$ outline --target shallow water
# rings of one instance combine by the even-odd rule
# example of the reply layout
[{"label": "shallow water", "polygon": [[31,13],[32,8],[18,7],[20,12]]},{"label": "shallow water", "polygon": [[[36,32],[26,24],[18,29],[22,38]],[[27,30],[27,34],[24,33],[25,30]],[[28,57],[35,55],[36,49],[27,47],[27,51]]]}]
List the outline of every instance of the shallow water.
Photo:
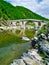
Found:
[{"label": "shallow water", "polygon": [[15,59],[21,58],[21,56],[25,51],[26,53],[28,49],[31,48],[31,43],[29,42],[22,43],[25,42],[20,39],[22,38],[17,37],[16,34],[14,34],[9,31],[4,31],[0,33],[0,65],[9,65],[12,61],[13,63],[14,58]]},{"label": "shallow water", "polygon": [[28,49],[32,47],[31,46],[30,42],[26,42],[28,43],[16,44],[12,44],[6,47],[0,48],[0,65],[8,65],[15,59],[20,58],[23,53],[23,52],[27,52]]}]

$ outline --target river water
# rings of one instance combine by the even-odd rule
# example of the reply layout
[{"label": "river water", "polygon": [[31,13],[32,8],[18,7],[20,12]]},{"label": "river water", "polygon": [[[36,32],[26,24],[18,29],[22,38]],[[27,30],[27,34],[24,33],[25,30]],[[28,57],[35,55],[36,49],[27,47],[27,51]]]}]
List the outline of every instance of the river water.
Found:
[{"label": "river water", "polygon": [[0,48],[0,65],[8,65],[14,60],[12,59],[17,59],[21,57],[21,56],[25,51],[26,53],[28,49],[31,48],[31,43],[29,42],[25,43],[19,44],[14,44],[10,45],[7,47]]},{"label": "river water", "polygon": [[[0,65],[8,65],[13,62],[14,59],[17,59],[21,57],[22,54],[25,52],[27,52],[28,49],[31,48],[31,42],[19,43],[17,44],[17,41],[15,45],[15,42],[14,43],[11,42],[11,44],[10,45],[7,45],[7,43],[6,44],[7,46],[4,46],[2,47],[0,46]],[[6,34],[2,32],[0,33],[0,43],[1,45],[4,45],[5,41],[7,42],[7,41],[9,41],[9,40],[7,40],[8,39],[8,37],[10,37],[9,39],[12,41],[13,40],[14,41],[13,39],[15,38],[8,36],[9,35],[9,33]],[[1,40],[3,43],[1,43]],[[7,36],[5,37],[5,36]],[[6,38],[7,37],[7,39]],[[11,33],[11,32],[10,32]],[[10,34],[11,35],[11,34]],[[3,37],[4,37],[4,38]],[[4,39],[5,38],[5,39]],[[12,39],[13,38],[13,39]],[[2,39],[3,39],[3,40]]]}]

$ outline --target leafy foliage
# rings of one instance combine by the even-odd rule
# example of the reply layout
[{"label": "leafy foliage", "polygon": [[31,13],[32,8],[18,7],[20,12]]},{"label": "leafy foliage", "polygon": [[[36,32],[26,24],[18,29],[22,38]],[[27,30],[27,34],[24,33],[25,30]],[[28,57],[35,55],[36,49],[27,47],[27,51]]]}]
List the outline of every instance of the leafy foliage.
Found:
[{"label": "leafy foliage", "polygon": [[36,14],[28,9],[24,7],[20,6],[16,6],[16,7],[13,6],[9,3],[3,0],[0,0],[0,19],[1,17],[6,20],[9,19],[15,20],[16,19],[26,19],[30,18],[34,19],[47,20],[49,20],[45,18],[37,14]]}]

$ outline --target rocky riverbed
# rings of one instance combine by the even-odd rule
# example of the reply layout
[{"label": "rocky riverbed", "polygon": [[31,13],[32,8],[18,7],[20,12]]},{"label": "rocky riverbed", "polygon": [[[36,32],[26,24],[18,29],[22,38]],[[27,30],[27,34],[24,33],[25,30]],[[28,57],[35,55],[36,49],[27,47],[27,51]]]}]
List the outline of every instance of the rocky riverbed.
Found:
[{"label": "rocky riverbed", "polygon": [[[46,39],[44,34],[42,34],[37,38],[38,37],[34,37],[31,43],[33,44],[31,45],[35,48],[28,50],[28,52],[27,53],[23,53],[23,56],[22,54],[21,59],[17,59],[13,60],[13,62],[9,65],[49,65],[49,42],[47,41],[47,37]],[[40,56],[41,53],[42,55],[42,51],[44,53],[45,57],[44,56]],[[36,47],[37,44],[37,49]]]},{"label": "rocky riverbed", "polygon": [[27,53],[23,53],[23,56],[22,54],[21,59],[15,59],[14,58],[13,63],[9,64],[12,65],[45,65],[44,62],[44,61],[41,56],[37,53],[39,51],[35,49],[31,49],[30,51],[29,49]]}]

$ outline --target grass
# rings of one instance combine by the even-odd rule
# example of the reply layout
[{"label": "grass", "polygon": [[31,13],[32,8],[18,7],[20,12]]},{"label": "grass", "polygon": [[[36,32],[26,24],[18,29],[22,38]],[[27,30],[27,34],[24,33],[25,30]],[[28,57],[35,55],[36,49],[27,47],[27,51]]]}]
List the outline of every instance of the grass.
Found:
[{"label": "grass", "polygon": [[19,34],[20,32],[20,30],[16,30],[16,34]]},{"label": "grass", "polygon": [[47,60],[45,58],[46,56],[44,52],[43,52],[39,54],[41,55],[40,56],[44,59],[44,60],[45,65]]},{"label": "grass", "polygon": [[28,38],[32,39],[34,37],[35,31],[32,29],[28,30],[27,28],[25,32],[25,33]]},{"label": "grass", "polygon": [[32,22],[30,21],[25,24],[28,25],[34,26],[36,25]]},{"label": "grass", "polygon": [[44,33],[48,32],[47,31],[47,29],[42,27],[39,31],[39,32]]},{"label": "grass", "polygon": [[9,45],[13,43],[19,44],[17,43],[23,43],[24,41],[23,42],[21,36],[18,36],[12,33],[4,32],[0,32],[0,47],[8,46]]},{"label": "grass", "polygon": [[[0,32],[0,47],[8,46],[8,45],[16,43],[15,44],[23,43],[27,41],[23,41],[22,38],[22,33],[21,35],[17,34],[20,33],[20,30],[16,30],[16,34],[8,31]],[[24,32],[27,37],[31,39],[34,37],[35,31],[31,29],[30,30],[26,29],[25,32]]]},{"label": "grass", "polygon": [[43,52],[39,54],[41,55],[40,56],[44,58],[46,56]]}]

